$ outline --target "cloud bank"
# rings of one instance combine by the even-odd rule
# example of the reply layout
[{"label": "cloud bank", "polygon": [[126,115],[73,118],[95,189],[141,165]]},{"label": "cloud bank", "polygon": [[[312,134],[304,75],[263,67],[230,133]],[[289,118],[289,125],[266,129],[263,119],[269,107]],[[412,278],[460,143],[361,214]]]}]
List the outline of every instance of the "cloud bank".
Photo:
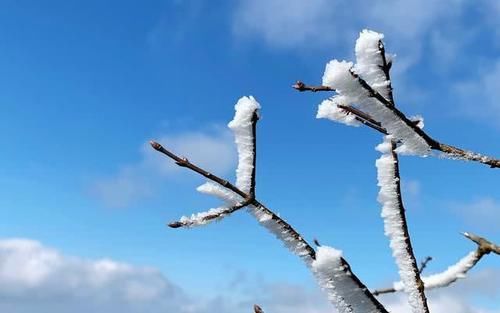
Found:
[{"label": "cloud bank", "polygon": [[[240,277],[237,282],[233,282],[230,288],[220,290],[221,295],[210,298],[195,296],[183,290],[155,268],[140,267],[108,259],[89,260],[63,254],[34,240],[22,239],[0,239],[0,311],[12,313],[61,313],[65,312],[122,313],[249,313],[254,303],[259,303],[268,313],[331,313],[333,309],[319,289],[312,289],[284,282],[272,283],[259,281],[251,282]],[[429,292],[430,305],[433,313],[500,313],[500,291],[500,269],[496,268],[474,272],[465,279],[457,283],[450,288]],[[400,313],[410,312],[403,295],[399,294],[380,298],[390,310]],[[482,301],[482,305],[478,305],[474,299]]]}]

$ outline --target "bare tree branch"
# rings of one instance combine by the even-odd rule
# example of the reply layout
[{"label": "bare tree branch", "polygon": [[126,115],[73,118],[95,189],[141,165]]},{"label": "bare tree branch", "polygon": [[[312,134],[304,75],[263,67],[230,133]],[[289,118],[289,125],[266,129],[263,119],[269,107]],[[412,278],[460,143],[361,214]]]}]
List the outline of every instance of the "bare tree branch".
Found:
[{"label": "bare tree branch", "polygon": [[[360,83],[370,95],[378,100],[388,108],[427,142],[431,149],[442,152],[451,157],[459,159],[478,162],[489,166],[492,168],[500,168],[500,159],[497,159],[469,151],[436,141],[420,128],[418,127],[416,123],[408,118],[392,104],[390,100],[386,99],[371,87],[360,77],[356,74],[352,72],[352,75],[357,78]],[[380,122],[376,121],[364,112],[351,106],[346,106],[342,105],[338,107],[350,113],[355,115],[357,120],[375,130],[383,134],[388,134],[388,131],[382,126]]]},{"label": "bare tree branch", "polygon": [[[262,214],[267,216],[274,222],[276,226],[265,224],[271,229],[278,227],[279,231],[277,235],[283,242],[287,243],[287,239],[282,238],[285,236],[291,238],[301,246],[306,251],[307,255],[301,255],[309,266],[316,258],[316,252],[312,246],[289,224],[276,214],[265,206],[255,198],[255,195],[247,194],[228,182],[228,181],[210,173],[194,164],[185,158],[181,158],[165,148],[160,144],[151,140],[151,146],[156,150],[174,160],[177,165],[187,168],[228,189],[234,192],[243,198],[245,201],[224,211],[224,216],[234,212],[246,206],[251,206],[256,214]],[[379,313],[389,313],[384,307],[352,271],[350,266],[344,258],[341,258],[341,267],[344,274],[358,289],[364,296],[366,300],[373,305]],[[180,221],[169,224],[169,226],[175,228],[187,226]],[[208,218],[215,219],[222,217],[218,214]]]},{"label": "bare tree branch", "polygon": [[256,304],[254,306],[254,313],[264,313],[263,309],[259,306]]},{"label": "bare tree branch", "polygon": [[298,81],[291,87],[293,88],[300,92],[309,91],[313,92],[324,91],[334,91],[336,90],[327,86],[311,86],[307,85],[300,81]]},{"label": "bare tree branch", "polygon": [[205,215],[198,219],[185,219],[169,223],[168,226],[172,228],[188,227],[205,224],[213,220],[219,219],[236,211],[247,206],[252,203],[252,199],[248,199],[235,205],[218,211],[214,213],[209,213]]},{"label": "bare tree branch", "polygon": [[[459,261],[457,264],[440,273],[425,277],[422,277],[423,282],[426,289],[431,289],[441,287],[449,286],[460,278],[462,278],[486,255],[491,253],[500,254],[500,246],[496,245],[484,238],[470,233],[463,233],[464,236],[477,244],[477,248]],[[372,292],[376,297],[381,294],[392,293],[402,291],[401,284],[394,282],[394,286],[390,288],[377,289]],[[449,270],[458,264],[463,265],[457,272],[452,272]],[[446,278],[448,279],[441,279]]]},{"label": "bare tree branch", "polygon": [[422,273],[426,267],[428,263],[432,260],[432,257],[430,256],[428,256],[422,261],[421,262],[419,270],[419,274],[423,274]]},{"label": "bare tree branch", "polygon": [[[383,155],[377,160],[376,164],[378,172],[377,174],[380,188],[379,196],[379,200],[383,206],[381,215],[384,219],[384,225],[385,231],[390,240],[390,245],[393,251],[393,255],[400,272],[400,276],[405,288],[408,289],[409,302],[415,312],[423,310],[424,313],[429,313],[429,310],[424,290],[424,285],[420,277],[420,273],[414,253],[412,245],[404,208],[401,189],[401,182],[398,156],[396,152],[396,142],[386,137],[382,148],[379,148]],[[417,292],[410,291],[416,288]],[[409,272],[413,274],[406,274]]]},{"label": "bare tree branch", "polygon": [[257,112],[254,112],[252,118],[252,124],[253,146],[253,165],[251,177],[251,182],[249,194],[250,194],[251,198],[255,198],[256,176],[256,170],[257,148],[257,144],[256,140],[257,136],[256,132],[256,128],[259,117]]}]

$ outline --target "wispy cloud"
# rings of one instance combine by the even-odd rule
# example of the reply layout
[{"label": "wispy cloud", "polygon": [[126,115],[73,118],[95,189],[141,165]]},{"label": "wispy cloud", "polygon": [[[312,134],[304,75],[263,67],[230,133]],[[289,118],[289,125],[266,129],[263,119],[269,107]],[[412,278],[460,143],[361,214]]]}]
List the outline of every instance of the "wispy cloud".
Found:
[{"label": "wispy cloud", "polygon": [[498,121],[500,118],[500,90],[498,87],[500,84],[500,59],[497,59],[480,71],[476,77],[456,83],[454,87],[457,95],[457,101],[460,105],[463,114],[497,127],[499,126]]},{"label": "wispy cloud", "polygon": [[451,205],[452,209],[460,215],[469,226],[474,227],[470,231],[474,232],[475,228],[478,231],[482,230],[487,231],[498,231],[498,222],[500,219],[500,201],[497,200],[491,197],[482,197],[470,202],[460,203],[455,203]]},{"label": "wispy cloud", "polygon": [[421,38],[432,27],[445,17],[452,18],[459,14],[462,8],[463,0],[448,0],[440,1],[426,0],[422,1],[412,0],[400,1],[396,0],[386,1],[372,1],[368,4],[363,1],[355,0],[350,2],[319,0],[306,1],[294,0],[239,0],[233,18],[233,26],[236,35],[258,38],[262,38],[269,46],[281,48],[296,48],[302,45],[312,46],[323,45],[333,42],[344,44],[346,39],[350,38],[363,27],[375,28],[391,36],[393,42],[404,48],[410,42],[412,50],[418,46]]},{"label": "wispy cloud", "polygon": [[304,1],[294,0],[242,0],[238,2],[233,18],[233,27],[234,33],[238,36],[261,38],[271,47],[287,48],[294,47],[307,43],[313,44],[324,43],[326,39],[330,39],[334,36],[327,36],[329,28],[331,32],[335,32],[336,9],[339,5],[339,1],[319,0]]},{"label": "wispy cloud", "polygon": [[[137,163],[124,165],[117,174],[107,177],[103,177],[93,182],[88,188],[90,195],[110,207],[125,207],[137,201],[155,195],[155,185],[160,181],[166,179],[174,179],[183,174],[176,164],[150,148],[149,143],[144,143],[140,150],[140,159]],[[231,133],[220,126],[209,132],[187,132],[171,135],[163,135],[155,139],[179,155],[186,157],[203,168],[222,175],[227,173],[234,168],[236,161],[236,152]]]}]

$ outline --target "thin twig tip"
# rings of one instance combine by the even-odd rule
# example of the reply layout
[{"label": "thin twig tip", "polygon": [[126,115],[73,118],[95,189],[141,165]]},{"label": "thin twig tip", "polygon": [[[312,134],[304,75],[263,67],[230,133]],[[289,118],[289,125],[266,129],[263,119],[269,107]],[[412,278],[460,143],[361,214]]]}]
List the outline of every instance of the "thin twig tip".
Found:
[{"label": "thin twig tip", "polygon": [[177,222],[172,222],[167,225],[171,228],[179,228],[183,226],[184,225],[180,222],[176,221]]},{"label": "thin twig tip", "polygon": [[157,142],[152,140],[149,142],[153,149],[154,148],[156,150],[160,150],[162,148],[161,144],[160,144]]}]

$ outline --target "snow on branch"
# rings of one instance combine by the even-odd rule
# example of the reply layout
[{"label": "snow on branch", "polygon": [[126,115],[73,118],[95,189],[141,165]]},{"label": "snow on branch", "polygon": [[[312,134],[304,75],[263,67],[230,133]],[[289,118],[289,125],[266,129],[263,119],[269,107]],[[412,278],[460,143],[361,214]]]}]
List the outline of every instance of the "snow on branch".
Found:
[{"label": "snow on branch", "polygon": [[235,107],[236,112],[233,120],[227,125],[233,132],[235,136],[235,140],[237,147],[239,160],[236,172],[236,187],[246,193],[254,193],[255,183],[255,152],[256,146],[255,142],[256,138],[255,134],[256,130],[256,122],[259,118],[258,111],[260,109],[260,105],[252,96],[240,98]]},{"label": "snow on branch", "polygon": [[230,207],[224,207],[214,208],[204,212],[193,214],[190,217],[184,216],[178,221],[167,224],[172,228],[189,227],[200,226],[205,225],[213,221],[219,220],[232,213],[250,204],[251,201],[247,200]]},{"label": "snow on branch", "polygon": [[[346,97],[348,102],[356,106],[362,111],[367,113],[380,123],[390,134],[403,144],[398,148],[398,152],[421,155],[428,155],[433,144],[431,138],[428,139],[424,133],[398,110],[394,106],[391,101],[385,98],[376,90],[371,87],[359,74],[355,72],[355,68],[352,62],[332,60],[327,64],[323,78],[323,84],[331,87],[335,86],[338,94]],[[377,66],[376,60],[372,61]]]},{"label": "snow on branch", "polygon": [[[383,34],[368,30],[363,30],[356,42],[355,48],[357,63],[333,60],[327,64],[323,78],[323,86],[311,86],[299,81],[291,87],[299,91],[330,91],[337,92],[337,96],[324,101],[319,105],[317,118],[325,118],[346,124],[350,126],[357,126],[361,123],[384,134],[391,134],[398,143],[397,153],[413,154],[425,156],[430,154],[431,149],[439,152],[447,158],[479,162],[494,168],[500,168],[500,159],[490,157],[442,143],[434,139],[422,130],[423,123],[417,123],[403,113],[396,107],[394,102],[390,77],[390,71],[392,64],[392,56],[386,53],[383,41]],[[341,103],[334,98],[341,97]]]},{"label": "snow on branch", "polygon": [[409,298],[408,302],[412,308],[412,312],[417,313],[429,312],[424,291],[424,287],[413,251],[405,215],[405,210],[402,202],[398,159],[395,149],[396,144],[392,140],[392,136],[386,136],[383,143],[376,148],[383,154],[376,162],[379,191],[378,200],[382,205],[382,211],[381,215],[384,221],[384,225],[385,233],[390,240],[390,244],[399,272],[403,287]]},{"label": "snow on branch", "polygon": [[[256,199],[255,188],[256,123],[258,119],[257,111],[261,106],[251,97],[244,97],[237,102],[235,118],[229,123],[229,127],[234,131],[236,143],[238,147],[239,159],[236,185],[208,172],[192,163],[188,159],[179,157],[156,142],[151,142],[152,147],[175,161],[177,165],[187,168],[203,176],[209,181],[197,188],[200,192],[213,195],[224,201],[228,205],[223,207],[185,217],[178,221],[170,224],[173,228],[203,225],[211,221],[220,219],[246,206],[248,211],[256,219],[259,224],[268,230],[280,240],[293,253],[301,258],[320,280],[322,287],[327,289],[333,304],[343,312],[388,313],[383,306],[358,278],[354,274],[346,260],[340,256],[331,258],[333,248],[319,250],[319,257],[311,245],[287,222]],[[331,285],[340,286],[336,290],[332,289]]]},{"label": "snow on branch", "polygon": [[[339,313],[346,313],[361,312],[366,313],[387,312],[383,306],[373,298],[373,296],[368,290],[356,277],[352,272],[349,266],[342,256],[342,252],[333,248],[325,246],[320,246],[317,251],[316,258],[312,264],[312,269],[318,281],[320,286],[328,295],[329,300],[334,303]],[[366,302],[367,298],[371,301]]]},{"label": "snow on branch", "polygon": [[389,62],[385,52],[385,48],[382,40],[385,35],[366,29],[361,32],[359,37],[356,42],[355,51],[357,62],[355,66],[355,72],[365,79],[366,82],[375,90],[394,105],[394,102],[390,77],[391,62]]},{"label": "snow on branch", "polygon": [[[426,289],[430,289],[444,287],[448,286],[460,279],[465,278],[467,273],[486,255],[491,253],[500,254],[500,247],[483,238],[470,233],[464,233],[464,236],[477,244],[477,248],[470,252],[456,263],[450,266],[443,272],[424,277],[422,277],[422,280]],[[404,290],[403,282],[394,282],[392,288],[378,289],[373,292],[374,295],[396,292]]]}]

